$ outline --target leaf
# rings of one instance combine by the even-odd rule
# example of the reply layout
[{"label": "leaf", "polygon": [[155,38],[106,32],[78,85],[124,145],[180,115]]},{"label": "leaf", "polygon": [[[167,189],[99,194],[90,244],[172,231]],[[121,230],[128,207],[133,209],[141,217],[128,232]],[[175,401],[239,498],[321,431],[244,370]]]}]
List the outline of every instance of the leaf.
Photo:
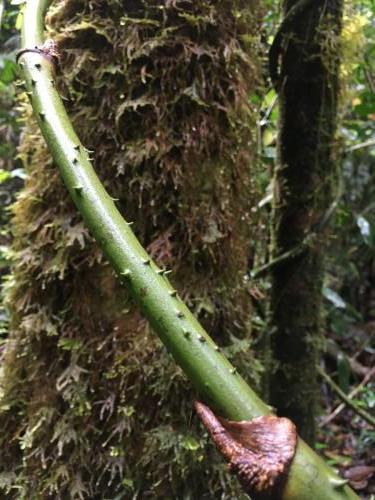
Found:
[{"label": "leaf", "polygon": [[352,461],[351,457],[345,456],[336,452],[335,450],[324,450],[324,455],[329,458],[328,463],[331,465],[343,465],[343,466],[347,465]]},{"label": "leaf", "polygon": [[78,437],[76,431],[72,428],[68,422],[64,420],[59,420],[54,429],[54,433],[51,439],[51,443],[57,441],[58,455],[62,457],[64,446],[70,443],[78,443]]},{"label": "leaf", "polygon": [[181,443],[182,447],[187,450],[192,451],[196,451],[200,446],[199,442],[193,437],[191,436],[186,436],[182,438]]},{"label": "leaf", "polygon": [[81,340],[71,339],[63,339],[63,338],[58,341],[58,347],[59,347],[63,350],[65,350],[70,351],[79,349],[82,345],[82,341]]},{"label": "leaf", "polygon": [[0,474],[0,488],[4,489],[7,493],[9,493],[11,489],[13,484],[16,483],[16,479],[17,477],[15,473],[13,472],[3,472],[1,473]]},{"label": "leaf", "polygon": [[123,26],[129,25],[130,26],[138,25],[145,26],[151,26],[158,27],[160,26],[160,22],[156,20],[152,19],[142,18],[138,18],[126,16],[122,16],[120,19],[120,25]]},{"label": "leaf", "polygon": [[73,382],[77,383],[80,377],[81,373],[87,373],[88,371],[82,368],[75,364],[72,364],[67,367],[58,378],[56,382],[56,387],[58,391],[62,391],[67,385]]},{"label": "leaf", "polygon": [[276,139],[276,131],[268,129],[266,129],[263,135],[263,143],[265,147],[267,147],[275,143]]},{"label": "leaf", "polygon": [[346,307],[346,303],[337,292],[327,287],[323,287],[323,294],[326,299],[333,304],[336,308],[341,309],[345,309]]},{"label": "leaf", "polygon": [[193,101],[199,105],[203,107],[207,107],[208,106],[201,98],[198,93],[197,85],[194,82],[191,86],[187,87],[183,90],[182,94],[188,96]]},{"label": "leaf", "polygon": [[128,478],[124,478],[122,481],[122,485],[129,489],[133,490],[134,488],[134,482],[133,480]]},{"label": "leaf", "polygon": [[112,42],[110,34],[108,33],[104,27],[94,23],[95,22],[82,21],[80,22],[66,27],[66,32],[73,32],[84,30],[94,30],[97,34],[101,35],[110,43]]},{"label": "leaf", "polygon": [[269,158],[274,159],[276,158],[276,147],[265,147],[264,150],[263,155],[265,158]]},{"label": "leaf", "polygon": [[360,216],[357,217],[357,225],[363,238],[364,242],[370,246],[374,246],[375,242],[375,232],[369,221],[364,217],[360,215]]},{"label": "leaf", "polygon": [[6,84],[8,84],[12,82],[15,78],[16,73],[16,69],[17,67],[15,63],[9,59],[4,59],[0,58],[0,80]]},{"label": "leaf", "polygon": [[220,231],[218,226],[215,220],[211,219],[208,222],[208,224],[207,231],[202,236],[202,241],[203,241],[210,244],[214,243],[224,237],[225,235]]},{"label": "leaf", "polygon": [[375,466],[360,465],[356,466],[350,468],[345,471],[344,476],[347,480],[348,479],[352,487],[356,489],[361,489],[366,488],[368,482],[375,473]]},{"label": "leaf", "polygon": [[81,474],[77,474],[74,479],[72,485],[70,492],[70,496],[74,499],[79,498],[80,500],[84,500],[84,499],[89,497],[90,496],[90,492],[84,484],[82,480]]},{"label": "leaf", "polygon": [[0,169],[0,184],[1,184],[7,180],[11,177],[11,174],[9,172],[2,169]]},{"label": "leaf", "polygon": [[361,234],[364,238],[365,240],[370,234],[370,225],[368,221],[362,216],[358,216],[357,219],[357,225],[360,230]]},{"label": "leaf", "polygon": [[28,178],[28,176],[24,168],[17,168],[13,170],[10,173],[11,178],[18,178],[24,180]]},{"label": "leaf", "polygon": [[67,246],[73,246],[73,245],[77,240],[82,250],[85,246],[85,237],[87,233],[87,231],[83,223],[80,223],[73,226],[70,226],[67,231]]},{"label": "leaf", "polygon": [[340,388],[344,391],[343,392],[347,393],[349,389],[350,378],[351,374],[351,367],[349,361],[347,357],[341,353],[339,353],[337,357],[338,379]]}]

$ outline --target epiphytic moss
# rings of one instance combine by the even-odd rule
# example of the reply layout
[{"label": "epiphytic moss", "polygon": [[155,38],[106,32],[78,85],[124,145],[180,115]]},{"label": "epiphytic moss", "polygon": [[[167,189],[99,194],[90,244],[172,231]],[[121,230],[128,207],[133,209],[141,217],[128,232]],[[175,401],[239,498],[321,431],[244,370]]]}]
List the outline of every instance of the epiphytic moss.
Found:
[{"label": "epiphytic moss", "polygon": [[[133,220],[136,233],[160,265],[174,269],[173,282],[218,342],[227,346],[240,364],[250,363],[249,343],[251,311],[243,281],[251,251],[252,226],[249,214],[255,191],[252,180],[253,112],[247,100],[258,80],[256,36],[258,11],[257,2],[153,0],[149,1],[91,0],[62,0],[55,2],[48,19],[49,35],[59,43],[62,54],[59,84],[71,116],[84,144],[93,152],[95,168],[128,220]],[[126,295],[84,227],[68,197],[34,122],[30,118],[30,109],[24,104],[25,129],[20,153],[28,173],[26,184],[13,208],[14,266],[7,296],[13,322],[5,357],[2,385],[0,485],[8,498],[95,498],[219,498],[240,498],[236,485],[228,479],[212,448],[196,438],[191,420],[192,393],[189,385]]]}]

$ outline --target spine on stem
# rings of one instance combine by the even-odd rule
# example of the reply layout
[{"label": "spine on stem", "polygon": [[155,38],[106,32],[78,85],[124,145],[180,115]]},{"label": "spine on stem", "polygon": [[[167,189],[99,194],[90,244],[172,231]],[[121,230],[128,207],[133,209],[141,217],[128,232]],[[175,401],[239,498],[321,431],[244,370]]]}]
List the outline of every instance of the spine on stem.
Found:
[{"label": "spine on stem", "polygon": [[[157,334],[203,398],[216,409],[219,414],[232,420],[248,420],[271,413],[269,408],[245,382],[228,360],[220,354],[220,350],[180,299],[167,277],[169,271],[158,267],[151,259],[119,212],[113,200],[106,191],[94,171],[87,151],[81,143],[73,128],[54,83],[54,66],[56,62],[56,52],[53,42],[43,43],[44,17],[51,0],[28,0],[24,14],[23,47],[19,55],[19,62],[23,69],[25,84],[36,118],[53,159],[74,202],[91,233],[98,243],[122,282],[126,286]],[[309,448],[300,439],[282,496],[286,499],[348,499],[357,497],[329,467]]]}]

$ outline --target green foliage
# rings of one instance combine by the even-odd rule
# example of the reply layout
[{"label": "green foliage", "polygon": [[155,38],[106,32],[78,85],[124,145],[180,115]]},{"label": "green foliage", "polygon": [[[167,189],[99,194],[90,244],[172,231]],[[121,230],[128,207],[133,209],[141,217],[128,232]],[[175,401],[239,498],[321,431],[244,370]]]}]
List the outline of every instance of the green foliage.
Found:
[{"label": "green foliage", "polygon": [[[133,219],[136,232],[159,266],[174,268],[174,284],[218,342],[223,345],[245,377],[255,377],[251,355],[251,310],[245,278],[252,250],[250,210],[256,196],[255,169],[251,171],[254,113],[246,98],[258,81],[256,54],[257,4],[237,2],[124,2],[109,0],[100,4],[67,0],[56,2],[48,18],[51,35],[59,42],[63,54],[59,84],[68,101],[69,112],[84,144],[94,151],[95,168],[128,219]],[[85,229],[70,202],[30,114],[29,107],[21,95],[26,136],[18,150],[28,173],[25,186],[13,208],[13,222],[15,263],[7,294],[12,327],[5,357],[0,418],[4,452],[0,464],[0,483],[8,498],[216,498],[241,498],[237,485],[229,480],[218,457],[192,419],[192,390],[178,368],[152,334]]]},{"label": "green foliage", "polygon": [[[346,354],[334,354],[337,384],[349,394],[361,380],[347,361],[350,356],[370,367],[373,363],[373,333],[372,326],[375,315],[374,287],[375,271],[374,249],[375,221],[374,201],[375,193],[375,157],[374,153],[375,115],[374,85],[375,79],[374,52],[375,48],[374,23],[374,1],[361,0],[360,2],[347,2],[342,36],[343,52],[340,133],[342,151],[341,195],[333,220],[334,236],[330,243],[325,293],[326,303],[327,329],[329,337],[335,341]],[[344,443],[350,441],[357,457],[351,457],[351,463],[369,463],[375,437],[374,432],[365,426],[361,418],[349,413],[350,417],[339,416],[335,422],[342,425],[333,432],[327,428],[324,432],[331,437],[336,434],[336,441]],[[355,404],[371,413],[374,402],[374,384],[369,382],[354,398]],[[345,439],[342,435],[342,429],[350,435]]]},{"label": "green foliage", "polygon": [[9,268],[9,260],[10,256],[9,247],[11,236],[7,225],[9,218],[9,207],[14,200],[16,192],[21,188],[24,172],[16,156],[16,149],[20,130],[20,126],[17,120],[16,99],[15,91],[12,84],[16,78],[15,53],[18,45],[19,35],[15,25],[18,15],[18,5],[3,2],[0,6],[0,23],[1,27],[0,34],[0,153],[0,286],[0,349],[3,349],[3,342],[7,335],[9,318],[8,312],[3,304],[3,287]]},{"label": "green foliage", "polygon": [[373,199],[375,195],[374,187],[375,157],[374,153],[375,115],[375,102],[373,90],[375,70],[374,61],[375,40],[373,16],[375,12],[373,2],[363,1],[348,5],[343,28],[343,62],[342,66],[343,82],[341,102],[342,119],[340,132],[344,149],[341,196],[334,218],[334,231],[339,236],[331,242],[328,283],[339,293],[346,306],[339,311],[335,305],[329,308],[328,317],[331,327],[337,335],[346,336],[350,325],[354,322],[366,321],[374,316],[375,311],[372,305],[372,294],[374,274],[375,216]]}]

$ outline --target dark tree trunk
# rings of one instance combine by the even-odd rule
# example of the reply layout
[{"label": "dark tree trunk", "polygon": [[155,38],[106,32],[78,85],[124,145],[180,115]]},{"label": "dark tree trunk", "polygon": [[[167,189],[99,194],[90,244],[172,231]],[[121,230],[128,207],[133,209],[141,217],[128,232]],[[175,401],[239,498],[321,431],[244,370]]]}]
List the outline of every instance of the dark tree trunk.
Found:
[{"label": "dark tree trunk", "polygon": [[[314,422],[317,398],[316,366],[321,338],[321,292],[324,268],[324,242],[327,238],[327,214],[333,199],[333,181],[335,176],[334,141],[338,93],[338,46],[343,0],[327,0],[304,3],[305,7],[289,24],[283,35],[278,56],[281,60],[280,75],[278,79],[280,110],[278,164],[275,170],[275,187],[272,229],[272,248],[273,258],[289,252],[291,258],[285,258],[272,268],[272,291],[270,313],[270,343],[273,368],[270,383],[270,403],[277,408],[279,414],[291,418],[296,424],[300,433],[310,444],[314,444],[315,430]],[[285,1],[285,14],[298,3],[294,0]]]}]

